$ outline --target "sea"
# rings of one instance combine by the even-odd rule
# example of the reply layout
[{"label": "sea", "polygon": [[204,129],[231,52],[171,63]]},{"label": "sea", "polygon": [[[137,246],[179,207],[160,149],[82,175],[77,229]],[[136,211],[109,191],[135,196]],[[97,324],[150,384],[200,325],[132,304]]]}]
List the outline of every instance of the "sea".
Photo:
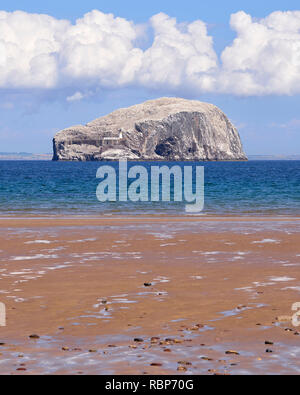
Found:
[{"label": "sea", "polygon": [[[130,201],[124,202],[115,201],[107,202],[99,202],[95,193],[100,180],[96,178],[97,171],[100,166],[112,166],[118,174],[119,162],[63,162],[41,161],[0,161],[0,217],[45,216],[88,216],[97,217],[115,215],[187,215],[185,208],[187,202],[161,202],[134,202]],[[195,166],[204,166],[205,173],[204,192],[205,201],[203,211],[188,215],[229,216],[300,216],[300,161],[260,161],[242,162],[141,162],[128,162],[128,168],[138,165],[143,166],[150,171],[151,166]],[[128,186],[134,180],[128,179]]]}]

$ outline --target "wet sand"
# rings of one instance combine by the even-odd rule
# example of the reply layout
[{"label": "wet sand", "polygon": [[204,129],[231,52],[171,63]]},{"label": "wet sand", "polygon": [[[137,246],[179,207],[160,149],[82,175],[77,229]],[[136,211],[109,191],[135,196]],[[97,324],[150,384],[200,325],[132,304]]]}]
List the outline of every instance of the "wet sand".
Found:
[{"label": "wet sand", "polygon": [[292,325],[292,305],[300,300],[300,218],[292,218],[142,217],[132,218],[107,217],[102,219],[90,218],[14,218],[0,219],[0,302],[5,303],[7,310],[7,327],[0,327],[0,374],[267,374],[300,374],[300,329]]}]

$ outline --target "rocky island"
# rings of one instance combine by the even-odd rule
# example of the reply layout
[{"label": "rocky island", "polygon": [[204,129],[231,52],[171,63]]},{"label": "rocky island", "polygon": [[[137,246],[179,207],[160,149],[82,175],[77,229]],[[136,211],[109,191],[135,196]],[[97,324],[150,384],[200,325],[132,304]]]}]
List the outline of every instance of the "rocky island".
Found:
[{"label": "rocky island", "polygon": [[241,142],[240,137],[237,130],[223,112],[214,105],[206,103],[177,98],[160,98],[127,108],[117,110],[106,116],[97,119],[85,125],[74,126],[63,130],[56,134],[53,140],[53,161],[100,161],[126,159],[135,161],[142,160],[222,161],[247,160]]}]

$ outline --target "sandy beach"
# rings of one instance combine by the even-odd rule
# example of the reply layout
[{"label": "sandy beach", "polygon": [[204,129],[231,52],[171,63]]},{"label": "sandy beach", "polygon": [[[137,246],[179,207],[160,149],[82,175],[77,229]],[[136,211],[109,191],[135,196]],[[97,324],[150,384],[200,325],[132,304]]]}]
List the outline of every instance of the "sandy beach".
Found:
[{"label": "sandy beach", "polygon": [[298,374],[300,370],[300,329],[292,324],[292,305],[300,300],[299,268],[300,264],[300,217],[282,217],[149,217],[106,217],[100,218],[0,218],[0,302],[5,303],[7,312],[7,327],[0,327],[0,374],[277,374]]}]

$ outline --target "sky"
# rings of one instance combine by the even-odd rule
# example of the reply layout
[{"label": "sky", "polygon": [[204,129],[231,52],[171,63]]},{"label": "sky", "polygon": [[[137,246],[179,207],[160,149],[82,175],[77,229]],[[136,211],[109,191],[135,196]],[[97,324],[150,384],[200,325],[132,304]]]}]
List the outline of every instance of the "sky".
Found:
[{"label": "sky", "polygon": [[209,102],[219,106],[237,127],[247,155],[300,155],[300,1],[259,1],[183,0],[141,2],[134,0],[87,0],[83,2],[21,0],[1,0],[0,7],[0,152],[24,152],[41,153],[52,152],[52,137],[60,130],[72,125],[83,124],[121,107],[125,107],[162,96],[173,96]]}]

